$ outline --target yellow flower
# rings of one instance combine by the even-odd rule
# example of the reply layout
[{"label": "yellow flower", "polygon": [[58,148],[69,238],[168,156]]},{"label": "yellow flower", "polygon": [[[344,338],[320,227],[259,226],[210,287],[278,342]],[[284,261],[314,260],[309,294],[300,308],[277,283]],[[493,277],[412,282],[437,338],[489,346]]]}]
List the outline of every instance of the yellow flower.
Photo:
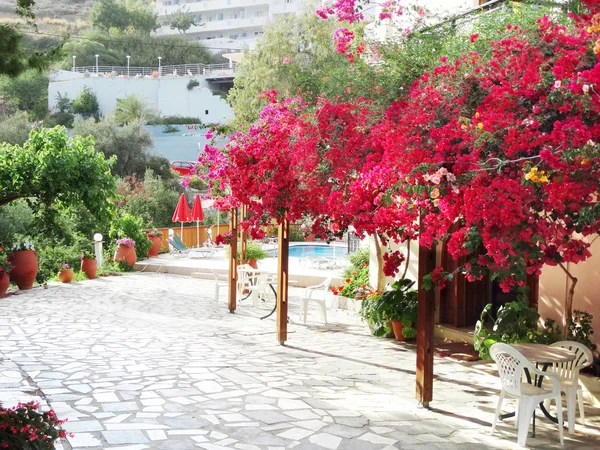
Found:
[{"label": "yellow flower", "polygon": [[592,27],[588,27],[587,30],[587,32],[591,34],[593,31]]},{"label": "yellow flower", "polygon": [[547,183],[549,181],[547,176],[545,175],[544,175],[538,179],[538,182]]},{"label": "yellow flower", "polygon": [[475,117],[478,118],[480,117],[480,113],[478,112],[476,112]]},{"label": "yellow flower", "polygon": [[596,54],[600,53],[600,40],[597,40],[595,44],[594,51],[595,55]]},{"label": "yellow flower", "polygon": [[433,200],[433,204],[436,208],[437,206],[438,208],[440,201],[439,197],[438,199]]},{"label": "yellow flower", "polygon": [[464,124],[462,126],[461,124],[461,129],[464,130],[468,127]]},{"label": "yellow flower", "polygon": [[482,130],[484,126],[483,123],[479,122],[477,125],[477,127],[481,130]]}]

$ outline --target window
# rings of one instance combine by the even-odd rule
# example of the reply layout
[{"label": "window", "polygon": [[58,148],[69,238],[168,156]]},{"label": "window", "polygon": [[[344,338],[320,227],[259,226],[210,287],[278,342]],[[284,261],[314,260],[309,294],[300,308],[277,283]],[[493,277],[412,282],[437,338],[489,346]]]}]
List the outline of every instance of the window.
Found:
[{"label": "window", "polygon": [[209,114],[209,110],[205,110],[205,115],[208,115]]},{"label": "window", "polygon": [[242,39],[243,38],[247,37],[247,35],[245,32],[241,34]]},{"label": "window", "polygon": [[237,13],[232,14],[230,15],[230,19],[237,19],[238,17]]},{"label": "window", "polygon": [[211,16],[210,15],[207,19],[208,22],[212,22],[213,21],[213,17]]},{"label": "window", "polygon": [[239,14],[240,14],[240,18],[242,19],[245,18],[245,11],[246,10],[242,9]]},{"label": "window", "polygon": [[236,34],[232,35],[230,35],[229,38],[233,40],[237,40],[239,36]]},{"label": "window", "polygon": [[217,21],[221,21],[224,20],[223,15],[222,13],[217,13],[216,15],[216,19]]},{"label": "window", "polygon": [[255,13],[255,17],[257,17],[258,18],[263,16],[264,12],[262,11],[256,11]]},{"label": "window", "polygon": [[289,4],[290,4],[294,1],[292,0],[284,0],[284,3]]}]

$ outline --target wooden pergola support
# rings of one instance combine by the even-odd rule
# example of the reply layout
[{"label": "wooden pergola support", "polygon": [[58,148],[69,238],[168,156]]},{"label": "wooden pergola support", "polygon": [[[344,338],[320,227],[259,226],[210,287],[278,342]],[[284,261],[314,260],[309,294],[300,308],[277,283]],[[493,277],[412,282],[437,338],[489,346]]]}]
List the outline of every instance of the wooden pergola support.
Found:
[{"label": "wooden pergola support", "polygon": [[288,217],[286,215],[279,226],[278,239],[278,265],[277,300],[276,323],[276,329],[277,339],[280,344],[284,345],[287,339],[288,307],[288,282],[289,260],[289,231],[290,229]]},{"label": "wooden pergola support", "polygon": [[417,340],[416,395],[417,399],[422,406],[427,408],[433,397],[433,366],[434,344],[435,296],[434,290],[426,291],[422,286],[423,277],[435,269],[435,247],[431,250],[419,245],[418,287]]},{"label": "wooden pergola support", "polygon": [[[241,237],[240,263],[241,264],[247,264],[247,241],[248,235],[247,231],[242,230]],[[241,220],[243,221],[247,219],[247,205],[242,205],[241,210]]]},{"label": "wooden pergola support", "polygon": [[229,270],[229,285],[228,306],[230,313],[234,313],[236,309],[237,298],[237,244],[238,222],[238,209],[233,206],[230,210],[230,230],[231,236],[230,247]]}]

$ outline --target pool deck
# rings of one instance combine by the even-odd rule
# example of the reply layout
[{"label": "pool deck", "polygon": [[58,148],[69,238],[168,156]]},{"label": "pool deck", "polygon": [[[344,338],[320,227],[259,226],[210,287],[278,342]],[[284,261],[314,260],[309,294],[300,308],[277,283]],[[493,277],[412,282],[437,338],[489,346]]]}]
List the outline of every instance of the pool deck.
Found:
[{"label": "pool deck", "polygon": [[[184,275],[204,279],[213,279],[212,270],[220,274],[227,274],[229,261],[225,248],[219,248],[214,256],[210,258],[197,258],[174,256],[167,254],[161,254],[157,257],[138,261],[134,266],[134,270],[144,272],[154,272]],[[304,258],[289,257],[289,269],[290,279],[296,281],[295,286],[302,287],[319,284],[328,277],[332,277],[332,285],[342,284],[344,268],[331,269],[306,267]],[[271,257],[258,262],[259,269],[268,272],[277,273],[277,258]],[[266,245],[265,249],[272,249],[273,245]]]}]

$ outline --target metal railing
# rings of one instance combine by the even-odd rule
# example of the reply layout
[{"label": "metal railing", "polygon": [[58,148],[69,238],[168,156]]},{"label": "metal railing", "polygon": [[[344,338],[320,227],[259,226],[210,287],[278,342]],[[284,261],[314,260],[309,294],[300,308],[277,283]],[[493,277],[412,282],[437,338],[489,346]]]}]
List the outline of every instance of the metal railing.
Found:
[{"label": "metal railing", "polygon": [[215,64],[187,64],[158,66],[153,67],[121,66],[106,66],[102,65],[94,66],[84,66],[72,68],[72,72],[87,74],[98,74],[137,77],[181,76],[202,76],[215,78],[220,77],[227,78],[235,76],[236,63],[232,62],[231,63]]}]

